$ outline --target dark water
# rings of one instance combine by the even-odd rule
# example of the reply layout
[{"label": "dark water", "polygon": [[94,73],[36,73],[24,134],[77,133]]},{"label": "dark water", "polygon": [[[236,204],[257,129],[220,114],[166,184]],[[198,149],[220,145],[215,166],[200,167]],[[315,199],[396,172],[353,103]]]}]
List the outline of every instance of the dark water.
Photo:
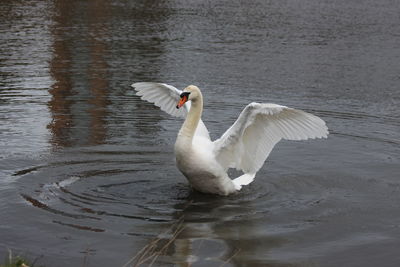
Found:
[{"label": "dark water", "polygon": [[[0,7],[0,257],[4,259],[10,249],[48,266],[122,266],[151,241],[158,238],[161,245],[172,243],[152,266],[270,266],[400,266],[400,5],[399,1],[324,1],[311,0],[255,1],[66,1],[20,1],[2,0]],[[161,81],[182,88],[190,84],[199,85],[205,97],[204,121],[215,139],[230,126],[244,106],[251,101],[272,102],[303,109],[324,118],[332,133],[327,140],[279,143],[252,184],[236,195],[224,198],[199,194],[191,191],[174,165],[173,144],[182,120],[173,118],[135,96],[129,85],[136,81]],[[175,237],[169,231],[180,230],[179,221],[185,227]]]}]

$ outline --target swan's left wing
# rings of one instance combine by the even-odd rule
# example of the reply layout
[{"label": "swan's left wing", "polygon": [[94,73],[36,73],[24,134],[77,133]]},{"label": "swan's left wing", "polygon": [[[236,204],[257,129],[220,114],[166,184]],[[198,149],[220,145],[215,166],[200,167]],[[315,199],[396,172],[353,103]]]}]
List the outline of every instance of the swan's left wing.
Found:
[{"label": "swan's left wing", "polygon": [[255,174],[262,166],[276,143],[282,139],[293,140],[305,140],[311,138],[318,138],[327,137],[328,129],[324,121],[318,117],[306,112],[274,104],[268,104],[250,103],[242,112],[236,121],[222,136],[222,137],[214,142],[214,153],[217,160],[224,168],[235,168],[247,173]]},{"label": "swan's left wing", "polygon": [[131,85],[137,92],[136,94],[142,99],[147,101],[153,103],[161,109],[171,115],[178,117],[186,117],[187,112],[190,108],[190,104],[186,103],[184,107],[180,109],[176,109],[176,105],[180,98],[181,90],[179,90],[173,86],[162,83],[144,82],[139,82]]}]

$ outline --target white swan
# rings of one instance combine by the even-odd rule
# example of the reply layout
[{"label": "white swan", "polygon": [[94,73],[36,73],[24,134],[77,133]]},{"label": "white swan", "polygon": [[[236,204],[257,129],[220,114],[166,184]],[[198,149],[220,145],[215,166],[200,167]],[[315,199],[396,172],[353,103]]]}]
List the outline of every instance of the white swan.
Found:
[{"label": "white swan", "polygon": [[[200,89],[192,84],[181,91],[170,85],[158,83],[140,82],[131,85],[142,99],[150,102],[172,115],[186,118],[178,134],[175,146],[176,163],[178,168],[184,175],[195,189],[202,192],[226,195],[239,191],[243,185],[247,185],[253,181],[256,173],[262,166],[276,143],[282,139],[293,140],[305,140],[309,138],[326,138],[328,134],[328,128],[322,119],[306,112],[274,104],[263,104],[253,102],[245,107],[234,124],[217,140],[211,141],[208,131],[201,119],[203,107],[203,99]],[[244,174],[235,179],[231,180],[226,172],[230,168],[241,170]]]}]

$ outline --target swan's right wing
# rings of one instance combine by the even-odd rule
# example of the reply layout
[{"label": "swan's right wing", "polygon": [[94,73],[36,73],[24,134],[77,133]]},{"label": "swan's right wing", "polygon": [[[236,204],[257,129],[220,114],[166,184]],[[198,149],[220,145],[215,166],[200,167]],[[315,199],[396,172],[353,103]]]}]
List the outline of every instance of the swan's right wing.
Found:
[{"label": "swan's right wing", "polygon": [[318,117],[303,111],[274,104],[268,104],[250,103],[242,112],[236,121],[222,136],[222,137],[214,142],[214,153],[217,160],[224,168],[235,168],[241,170],[246,173],[255,174],[261,167],[275,145],[278,142],[282,139],[293,140],[305,140],[309,138],[320,138],[327,137],[328,129],[324,121]]},{"label": "swan's right wing", "polygon": [[[164,111],[173,116],[185,118],[190,109],[191,104],[190,101],[186,102],[183,108],[177,109],[176,106],[182,92],[173,86],[166,84],[162,83],[144,82],[140,82],[130,85],[137,91],[136,93],[142,99],[154,104]],[[209,132],[204,124],[201,119],[196,130],[196,135],[202,136],[210,139]]]},{"label": "swan's right wing", "polygon": [[145,82],[139,82],[131,85],[137,92],[136,94],[142,99],[147,101],[153,103],[161,109],[171,115],[178,117],[186,117],[187,112],[190,108],[190,104],[186,103],[184,107],[185,108],[177,109],[176,105],[180,98],[182,91],[170,85],[165,84],[161,83]]}]

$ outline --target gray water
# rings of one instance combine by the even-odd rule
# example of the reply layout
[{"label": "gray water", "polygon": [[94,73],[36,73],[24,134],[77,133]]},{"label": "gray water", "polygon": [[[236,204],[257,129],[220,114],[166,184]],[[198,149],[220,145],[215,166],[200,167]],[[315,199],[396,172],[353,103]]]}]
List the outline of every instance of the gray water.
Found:
[{"label": "gray water", "polygon": [[[104,0],[92,1],[46,0],[18,1],[2,0],[0,9],[0,260],[8,256],[8,249],[46,266],[123,266],[145,246],[157,238],[162,245],[172,242],[164,254],[152,266],[296,266],[400,266],[400,2],[388,0],[374,1],[343,0],[217,1],[144,1]],[[199,85],[205,98],[204,120],[214,139],[219,137],[234,121],[244,106],[253,101],[276,103],[302,109],[317,115],[326,121],[331,133],[328,139],[297,142],[282,141],[277,145],[252,184],[235,195],[223,198],[193,192],[174,164],[173,145],[182,120],[172,117],[134,95],[130,84],[138,81],[156,81],[169,83],[181,89],[190,84]],[[182,229],[175,237],[171,232]]]}]

